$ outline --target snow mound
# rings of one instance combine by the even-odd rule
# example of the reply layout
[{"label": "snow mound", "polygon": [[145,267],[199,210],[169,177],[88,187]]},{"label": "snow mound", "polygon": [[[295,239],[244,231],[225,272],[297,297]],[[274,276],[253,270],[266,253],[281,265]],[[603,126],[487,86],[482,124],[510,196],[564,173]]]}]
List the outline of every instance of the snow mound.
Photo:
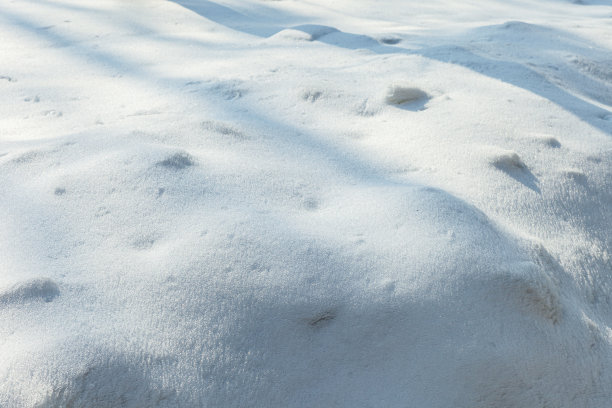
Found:
[{"label": "snow mound", "polygon": [[401,85],[391,85],[388,89],[385,98],[386,103],[392,105],[400,105],[425,100],[429,98],[428,94],[419,88]]},{"label": "snow mound", "polygon": [[302,41],[315,41],[320,39],[325,36],[339,31],[336,28],[327,26],[307,24],[282,30],[270,38],[278,38],[287,40]]},{"label": "snow mound", "polygon": [[34,278],[16,284],[11,287],[4,290],[0,290],[0,304],[11,304],[20,303],[37,300],[42,300],[46,302],[52,301],[55,297],[59,296],[60,292],[58,285],[52,280],[48,278]]},{"label": "snow mound", "polygon": [[157,165],[168,168],[178,170],[184,169],[191,166],[195,164],[194,160],[189,154],[180,152],[181,153],[176,153],[157,163]]},{"label": "snow mound", "polygon": [[509,171],[523,170],[527,169],[527,167],[520,158],[516,152],[510,151],[505,151],[500,149],[492,154],[489,160],[492,165],[502,170]]},{"label": "snow mound", "polygon": [[543,134],[531,134],[530,137],[531,137],[536,141],[547,147],[552,148],[560,148],[561,144],[557,138],[551,135]]},{"label": "snow mound", "polygon": [[399,0],[369,1],[150,0],[146,1],[23,0],[3,3],[1,17],[0,103],[0,408],[111,407],[390,407],[462,408],[505,407],[608,408],[612,399],[612,234],[612,116],[610,68],[609,7],[597,0],[587,7],[564,0],[491,1],[477,9],[451,0],[431,0],[425,7]]}]

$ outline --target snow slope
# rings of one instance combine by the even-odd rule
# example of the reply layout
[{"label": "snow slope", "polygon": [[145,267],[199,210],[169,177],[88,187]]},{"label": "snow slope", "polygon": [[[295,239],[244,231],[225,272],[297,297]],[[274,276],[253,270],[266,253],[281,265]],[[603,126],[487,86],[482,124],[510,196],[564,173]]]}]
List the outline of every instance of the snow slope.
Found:
[{"label": "snow slope", "polygon": [[0,407],[572,407],[609,408],[612,398],[612,6],[607,1],[523,0],[457,1],[359,0],[175,0],[7,0],[0,4]]}]

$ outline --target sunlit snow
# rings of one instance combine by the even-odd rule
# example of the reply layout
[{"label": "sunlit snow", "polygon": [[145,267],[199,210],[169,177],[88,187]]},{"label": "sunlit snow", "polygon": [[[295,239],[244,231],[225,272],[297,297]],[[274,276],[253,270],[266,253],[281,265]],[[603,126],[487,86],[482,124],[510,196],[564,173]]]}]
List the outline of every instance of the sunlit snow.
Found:
[{"label": "sunlit snow", "polygon": [[148,407],[610,408],[612,399],[612,4],[607,0],[302,0],[5,0],[0,3],[0,407]]}]

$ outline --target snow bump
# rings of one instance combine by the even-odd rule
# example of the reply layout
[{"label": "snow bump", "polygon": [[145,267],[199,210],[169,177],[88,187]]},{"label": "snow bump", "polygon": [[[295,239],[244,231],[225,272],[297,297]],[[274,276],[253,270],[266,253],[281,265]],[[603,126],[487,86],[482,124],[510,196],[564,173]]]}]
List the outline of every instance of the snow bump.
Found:
[{"label": "snow bump", "polygon": [[59,288],[55,281],[49,278],[34,278],[17,283],[9,288],[0,291],[0,304],[13,304],[41,300],[47,302],[51,301],[60,294]]},{"label": "snow bump", "polygon": [[508,171],[524,170],[528,168],[527,167],[520,158],[516,152],[507,150],[506,151],[500,150],[491,156],[490,163],[495,167],[501,170]]},{"label": "snow bump", "polygon": [[192,156],[187,153],[183,152],[178,152],[157,163],[156,165],[175,170],[181,170],[191,166],[195,165],[195,162]]},{"label": "snow bump", "polygon": [[401,85],[396,84],[388,87],[384,100],[389,105],[398,106],[412,110],[422,110],[425,108],[425,104],[429,101],[430,97],[425,91],[417,87]]}]

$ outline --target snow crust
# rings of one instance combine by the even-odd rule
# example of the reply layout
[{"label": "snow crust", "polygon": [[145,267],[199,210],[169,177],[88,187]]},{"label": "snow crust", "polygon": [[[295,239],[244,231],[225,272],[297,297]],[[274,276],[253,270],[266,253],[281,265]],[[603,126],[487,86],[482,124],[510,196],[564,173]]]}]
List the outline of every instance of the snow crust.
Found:
[{"label": "snow crust", "polygon": [[17,0],[0,3],[0,407],[508,407],[608,408],[612,399],[612,56],[612,6],[605,0],[515,0],[465,1],[359,0],[174,0],[123,1]]}]

